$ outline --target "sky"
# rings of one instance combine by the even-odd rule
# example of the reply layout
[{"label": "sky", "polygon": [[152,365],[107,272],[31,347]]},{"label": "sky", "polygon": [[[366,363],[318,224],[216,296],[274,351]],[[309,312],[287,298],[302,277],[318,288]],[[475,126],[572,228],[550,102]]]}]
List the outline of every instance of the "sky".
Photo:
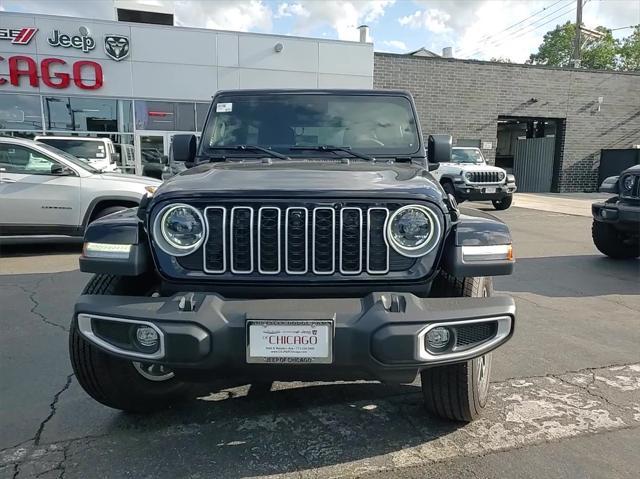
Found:
[{"label": "sky", "polygon": [[[480,59],[503,58],[516,62],[523,62],[536,51],[542,40],[544,33],[569,20],[575,22],[576,0],[355,0],[349,1],[313,0],[135,0],[140,3],[167,7],[174,12],[176,24],[182,26],[303,36],[357,41],[359,33],[355,27],[366,23],[370,28],[370,38],[376,51],[404,53],[424,47],[439,54],[444,47],[453,47],[455,57]],[[0,0],[0,11],[24,12],[61,15],[85,18],[114,19],[114,0]],[[613,35],[619,38],[629,35],[632,30],[623,28],[640,24],[640,0],[584,0],[583,22],[588,29],[601,25],[615,30]]]}]

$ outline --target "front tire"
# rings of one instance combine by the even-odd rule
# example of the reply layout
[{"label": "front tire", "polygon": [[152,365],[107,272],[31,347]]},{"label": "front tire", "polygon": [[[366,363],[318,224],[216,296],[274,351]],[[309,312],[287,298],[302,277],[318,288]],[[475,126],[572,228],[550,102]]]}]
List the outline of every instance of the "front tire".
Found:
[{"label": "front tire", "polygon": [[[78,330],[77,320],[73,318],[71,325],[69,339],[70,358],[74,372],[79,383],[86,392],[97,401],[109,407],[135,413],[145,413],[162,409],[186,397],[190,391],[190,386],[178,380],[171,371],[157,365],[121,359],[107,354],[86,340]],[[109,295],[146,294],[150,288],[143,280],[110,275],[96,274],[85,287],[83,294]]]},{"label": "front tire", "polygon": [[509,195],[499,200],[492,200],[493,207],[497,210],[505,210],[509,208],[512,204],[513,200],[513,195]]},{"label": "front tire", "polygon": [[607,223],[594,220],[592,226],[592,237],[594,244],[599,251],[611,258],[616,259],[625,259],[636,258],[640,256],[640,240],[634,240],[630,238],[625,238],[624,233],[618,232],[614,226]]},{"label": "front tire", "polygon": [[[435,416],[456,421],[470,422],[479,417],[487,404],[492,360],[492,356],[490,353],[462,363],[433,367],[421,371],[422,390],[427,411]],[[460,279],[442,273],[434,281],[432,294],[441,297],[484,297],[491,296],[493,291],[492,278],[488,277],[472,277]]]}]

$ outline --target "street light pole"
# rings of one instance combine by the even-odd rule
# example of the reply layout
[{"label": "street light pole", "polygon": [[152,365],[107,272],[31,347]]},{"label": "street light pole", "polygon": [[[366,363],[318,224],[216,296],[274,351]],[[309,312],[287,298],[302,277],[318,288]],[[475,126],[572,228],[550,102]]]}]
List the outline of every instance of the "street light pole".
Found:
[{"label": "street light pole", "polygon": [[582,18],[582,14],[583,0],[577,0],[576,23],[575,31],[574,56],[573,54],[574,62],[574,68],[579,68],[581,63],[581,36]]}]

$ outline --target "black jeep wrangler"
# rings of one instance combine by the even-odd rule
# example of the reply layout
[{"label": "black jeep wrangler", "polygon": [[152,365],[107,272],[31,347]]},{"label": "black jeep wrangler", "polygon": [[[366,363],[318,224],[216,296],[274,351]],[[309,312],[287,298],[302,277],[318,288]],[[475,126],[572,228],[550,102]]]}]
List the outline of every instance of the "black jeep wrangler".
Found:
[{"label": "black jeep wrangler", "polygon": [[607,177],[599,188],[599,192],[618,194],[603,203],[593,203],[592,208],[593,223],[592,228],[592,237],[595,245],[600,252],[612,258],[619,259],[636,258],[640,256],[640,165],[636,165],[625,170],[618,176]]},{"label": "black jeep wrangler", "polygon": [[87,228],[80,270],[95,273],[76,304],[70,335],[70,356],[78,381],[93,398],[110,407],[136,412],[156,409],[188,395],[194,382],[233,377],[259,384],[276,380],[376,380],[411,384],[420,372],[427,410],[439,416],[462,421],[475,419],[487,403],[492,350],[506,342],[514,332],[515,306],[511,297],[493,294],[492,275],[510,275],[514,266],[510,233],[504,223],[484,214],[464,215],[428,171],[451,158],[451,137],[430,136],[427,156],[412,97],[403,91],[311,90],[247,90],[220,92],[214,97],[199,145],[191,134],[174,137],[172,161],[182,161],[190,167],[164,183],[137,208],[104,217]]}]

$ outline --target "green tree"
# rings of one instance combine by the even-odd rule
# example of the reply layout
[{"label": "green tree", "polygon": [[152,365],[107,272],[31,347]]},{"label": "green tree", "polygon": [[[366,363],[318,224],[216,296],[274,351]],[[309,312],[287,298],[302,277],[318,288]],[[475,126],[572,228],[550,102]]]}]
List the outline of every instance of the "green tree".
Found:
[{"label": "green tree", "polygon": [[620,45],[619,52],[619,65],[621,70],[640,71],[640,25],[636,25],[631,35],[623,39]]},{"label": "green tree", "polygon": [[[573,66],[572,60],[573,56],[576,27],[574,23],[568,22],[546,33],[537,53],[531,54],[527,63],[563,67]],[[581,67],[591,69],[616,69],[618,62],[617,58],[619,47],[619,42],[613,38],[611,31],[603,27],[596,27],[597,31],[604,35],[600,38],[594,38],[583,34],[583,40],[581,48]]]}]

